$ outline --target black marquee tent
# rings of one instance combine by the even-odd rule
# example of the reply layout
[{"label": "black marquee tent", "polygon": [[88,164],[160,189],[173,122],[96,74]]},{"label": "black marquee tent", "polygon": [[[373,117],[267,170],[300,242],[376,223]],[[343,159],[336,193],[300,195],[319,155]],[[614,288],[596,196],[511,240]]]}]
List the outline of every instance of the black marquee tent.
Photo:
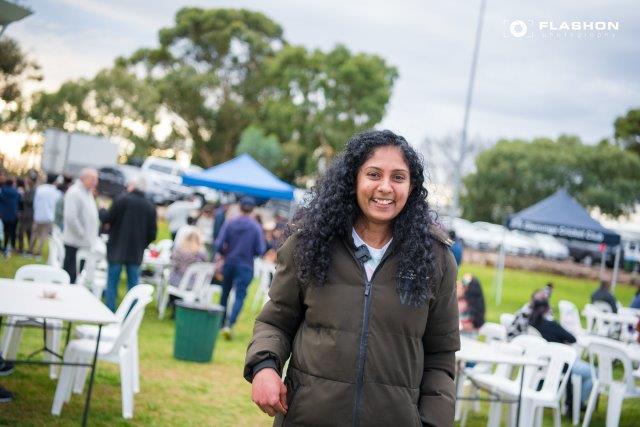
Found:
[{"label": "black marquee tent", "polygon": [[[548,234],[557,237],[602,244],[609,246],[619,246],[616,255],[612,284],[614,288],[617,278],[617,268],[621,239],[619,234],[602,226],[599,222],[592,218],[582,205],[562,188],[552,195],[525,209],[515,214],[511,215],[507,222],[507,229]],[[502,286],[505,258],[504,245],[502,245],[498,260],[495,288],[496,292],[496,303],[500,305],[502,293]],[[604,263],[601,268],[601,275],[604,267]]]},{"label": "black marquee tent", "polygon": [[620,242],[620,235],[615,232],[604,227],[597,221],[590,216],[583,206],[562,189],[552,195],[533,205],[511,216],[507,224],[509,229],[548,234],[558,237],[595,243],[603,243],[609,246],[617,246]]}]

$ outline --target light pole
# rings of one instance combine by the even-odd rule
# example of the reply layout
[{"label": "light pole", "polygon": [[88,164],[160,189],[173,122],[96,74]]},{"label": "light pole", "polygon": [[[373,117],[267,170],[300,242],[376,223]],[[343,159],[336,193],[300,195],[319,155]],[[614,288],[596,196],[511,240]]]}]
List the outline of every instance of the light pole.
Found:
[{"label": "light pole", "polygon": [[473,53],[468,87],[466,97],[465,107],[458,158],[454,170],[453,196],[452,205],[452,215],[458,216],[460,213],[459,202],[461,183],[461,177],[463,164],[467,153],[467,130],[469,115],[472,99],[473,89],[474,83],[482,31],[484,15],[486,4],[486,0],[481,0],[480,5],[480,9]]}]

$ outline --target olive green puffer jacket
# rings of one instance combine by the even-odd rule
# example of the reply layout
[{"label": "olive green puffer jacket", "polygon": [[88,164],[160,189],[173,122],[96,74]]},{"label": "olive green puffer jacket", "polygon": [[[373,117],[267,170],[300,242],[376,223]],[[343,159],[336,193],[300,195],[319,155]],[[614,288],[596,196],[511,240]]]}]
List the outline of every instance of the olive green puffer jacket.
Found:
[{"label": "olive green puffer jacket", "polygon": [[391,245],[369,282],[366,277],[352,241],[334,241],[332,249],[333,257],[325,286],[303,286],[297,281],[293,257],[296,235],[292,236],[279,251],[277,269],[269,295],[270,299],[257,318],[253,338],[248,347],[244,375],[250,382],[257,367],[271,366],[281,372],[287,359],[291,356],[286,376],[288,412],[285,416],[277,415],[274,426],[453,426],[455,394],[454,381],[455,353],[459,348],[458,312],[455,292],[456,262],[447,247],[448,239],[439,231],[433,229],[437,287],[434,297],[420,308],[403,304],[396,290],[395,274],[399,256]]}]

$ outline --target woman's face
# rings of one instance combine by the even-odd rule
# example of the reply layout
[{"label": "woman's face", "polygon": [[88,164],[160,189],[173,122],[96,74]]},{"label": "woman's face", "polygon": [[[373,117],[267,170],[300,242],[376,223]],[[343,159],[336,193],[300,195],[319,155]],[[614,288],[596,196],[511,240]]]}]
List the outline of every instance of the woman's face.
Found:
[{"label": "woman's face", "polygon": [[389,225],[394,218],[401,212],[405,205],[411,190],[410,171],[400,148],[393,146],[383,146],[376,149],[373,154],[359,169],[356,182],[356,193],[358,205],[362,212],[364,220],[375,224]]}]

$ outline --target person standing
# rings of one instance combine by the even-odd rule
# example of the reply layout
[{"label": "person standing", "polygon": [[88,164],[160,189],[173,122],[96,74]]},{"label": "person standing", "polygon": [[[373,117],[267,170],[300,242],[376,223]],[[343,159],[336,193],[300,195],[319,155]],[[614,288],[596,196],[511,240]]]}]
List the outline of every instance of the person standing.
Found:
[{"label": "person standing", "polygon": [[605,280],[601,280],[600,284],[598,289],[592,293],[591,298],[591,303],[600,302],[605,303],[609,305],[613,313],[617,313],[618,310],[617,305],[618,303],[615,297],[610,291],[611,283]]},{"label": "person standing", "polygon": [[76,266],[76,257],[78,249],[83,248],[89,249],[93,246],[98,236],[98,229],[99,225],[97,205],[93,194],[98,182],[97,170],[93,168],[86,168],[81,171],[79,177],[66,193],[64,197],[63,220],[63,241],[65,249],[65,256],[62,268],[70,275],[71,283],[75,283],[77,273]]},{"label": "person standing", "polygon": [[18,219],[18,206],[22,198],[14,186],[14,179],[8,178],[0,189],[0,218],[4,225],[4,241],[0,243],[0,248],[6,257],[9,255],[9,246],[13,250],[15,250],[16,240],[16,231]]},{"label": "person standing", "polygon": [[155,240],[157,232],[157,220],[155,206],[145,197],[146,183],[144,177],[140,177],[128,185],[127,193],[115,199],[103,220],[108,226],[109,239],[107,243],[107,251],[108,271],[106,295],[106,305],[115,312],[118,293],[118,287],[123,266],[125,267],[127,276],[127,286],[129,290],[138,284],[141,265],[145,248]]},{"label": "person standing", "polygon": [[48,174],[46,178],[46,182],[37,187],[34,194],[33,209],[34,209],[32,233],[29,245],[29,252],[33,255],[37,257],[41,255],[43,244],[51,232],[55,216],[55,210],[57,202],[62,197],[60,191],[53,185],[57,177],[53,174]]},{"label": "person standing", "polygon": [[226,317],[226,310],[223,316],[223,326],[222,333],[227,339],[231,339],[231,330],[242,308],[249,284],[253,278],[254,257],[263,255],[266,249],[266,244],[261,226],[251,215],[256,204],[255,200],[250,197],[243,197],[239,202],[241,214],[232,220],[225,222],[215,243],[216,253],[224,257],[223,277],[221,305],[226,308],[230,291],[235,288],[235,297],[233,306],[228,319]]},{"label": "person standing", "polygon": [[[252,399],[267,415],[277,416],[274,425],[430,426],[453,426],[455,409],[455,353],[460,347],[458,313],[455,286],[457,268],[447,235],[434,224],[427,200],[422,159],[404,138],[389,131],[369,131],[352,137],[313,190],[309,202],[295,214],[287,240],[278,251],[276,272],[269,293],[270,299],[257,317],[245,361],[244,377],[252,383]],[[284,381],[281,376],[287,359],[289,363]]]},{"label": "person standing", "polygon": [[[22,194],[21,207],[18,213],[17,243],[16,250],[24,254],[27,253],[29,248],[32,232],[34,211],[33,207],[35,192],[35,184],[37,179],[37,175],[31,173],[24,179],[24,193]],[[26,246],[24,243],[26,237]]]}]

